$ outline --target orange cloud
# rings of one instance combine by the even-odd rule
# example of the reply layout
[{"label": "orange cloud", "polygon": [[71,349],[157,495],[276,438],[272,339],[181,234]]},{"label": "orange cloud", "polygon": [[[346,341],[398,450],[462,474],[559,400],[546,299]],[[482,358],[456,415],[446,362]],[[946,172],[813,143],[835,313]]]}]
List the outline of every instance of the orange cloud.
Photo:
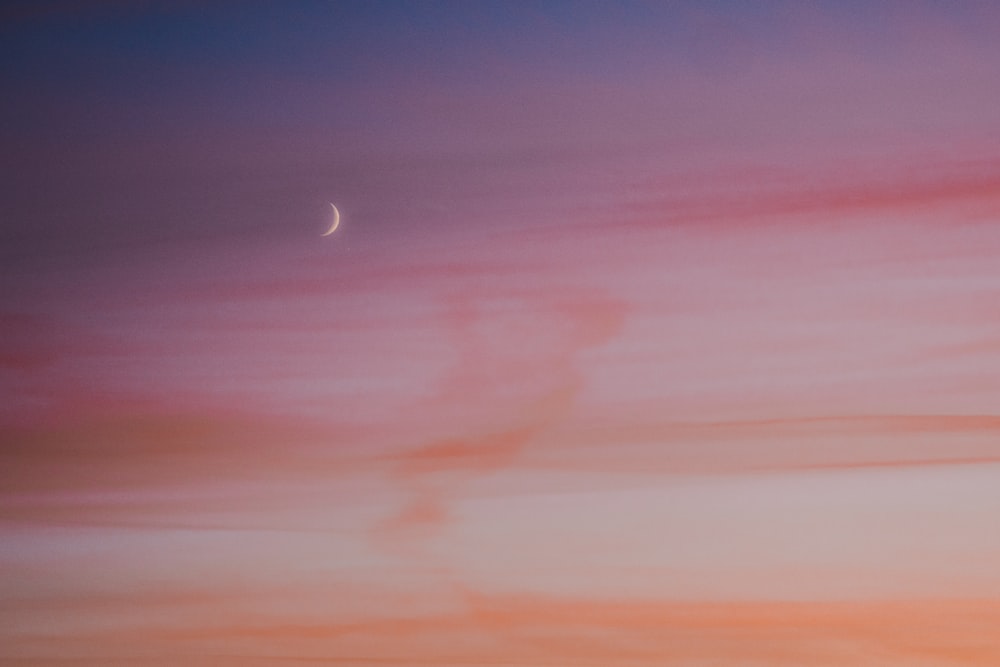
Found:
[{"label": "orange cloud", "polygon": [[[935,599],[859,602],[690,602],[580,599],[531,596],[493,596],[467,593],[461,605],[450,612],[408,615],[399,613],[340,622],[300,619],[261,611],[237,621],[220,616],[195,627],[147,622],[131,631],[129,637],[106,631],[90,635],[94,652],[114,659],[116,645],[141,646],[175,656],[196,655],[199,651],[214,650],[225,660],[240,655],[272,656],[272,665],[295,664],[302,660],[360,664],[427,665],[507,665],[525,667],[566,664],[600,667],[610,664],[644,667],[668,663],[689,664],[735,662],[746,665],[829,666],[844,664],[895,666],[960,664],[987,667],[1000,659],[1000,641],[992,630],[1000,620],[1000,605],[996,601]],[[105,641],[99,650],[96,639]]]}]

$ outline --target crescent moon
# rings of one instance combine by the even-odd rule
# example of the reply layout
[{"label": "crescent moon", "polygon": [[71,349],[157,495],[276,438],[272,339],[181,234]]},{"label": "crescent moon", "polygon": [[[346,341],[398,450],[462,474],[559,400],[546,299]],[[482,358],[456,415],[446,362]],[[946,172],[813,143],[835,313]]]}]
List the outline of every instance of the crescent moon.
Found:
[{"label": "crescent moon", "polygon": [[326,231],[321,234],[321,236],[327,236],[333,233],[338,227],[340,223],[340,215],[338,210],[336,206],[332,203],[330,203],[333,213],[333,217],[330,228]]}]

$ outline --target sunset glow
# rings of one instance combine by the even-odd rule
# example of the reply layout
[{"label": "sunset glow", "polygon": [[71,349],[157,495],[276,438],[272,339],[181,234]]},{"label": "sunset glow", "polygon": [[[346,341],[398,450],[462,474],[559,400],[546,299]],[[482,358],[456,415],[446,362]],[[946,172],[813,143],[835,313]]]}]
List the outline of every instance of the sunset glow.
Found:
[{"label": "sunset glow", "polygon": [[12,665],[339,665],[548,667],[789,666],[947,667],[1000,664],[1000,8],[988,2],[716,2],[15,3],[0,12],[0,139],[4,148],[0,251],[0,663]]}]

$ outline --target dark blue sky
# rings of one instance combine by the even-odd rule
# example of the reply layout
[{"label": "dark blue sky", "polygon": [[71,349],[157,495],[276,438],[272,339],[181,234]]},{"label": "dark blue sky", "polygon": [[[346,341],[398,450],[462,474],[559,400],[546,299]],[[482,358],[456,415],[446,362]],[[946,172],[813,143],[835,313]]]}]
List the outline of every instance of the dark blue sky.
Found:
[{"label": "dark blue sky", "polygon": [[[399,175],[403,162],[380,163],[387,154],[413,161],[430,152],[487,156],[481,146],[501,142],[504,135],[521,133],[532,146],[554,151],[589,151],[632,131],[633,145],[710,140],[736,142],[768,107],[789,110],[778,98],[802,99],[805,106],[791,124],[822,133],[827,124],[811,121],[811,96],[833,95],[844,79],[848,96],[882,87],[872,76],[916,87],[911,104],[892,113],[920,115],[939,78],[990,92],[989,71],[974,71],[958,80],[940,72],[965,67],[951,57],[995,57],[996,13],[983,3],[601,2],[297,2],[54,2],[6,4],[0,19],[0,135],[8,156],[0,170],[7,213],[0,228],[4,257],[28,262],[36,255],[200,233],[230,233],[236,224],[279,235],[283,226],[268,222],[302,198],[320,198],[333,184],[376,207],[385,188],[404,193],[414,180]],[[224,215],[239,199],[265,215]],[[865,123],[889,110],[885,104],[850,121]],[[793,84],[775,83],[798,67],[804,78]],[[979,108],[966,105],[951,112],[958,120]],[[442,182],[432,186],[442,193],[467,189]],[[931,123],[949,117],[927,111]]]}]

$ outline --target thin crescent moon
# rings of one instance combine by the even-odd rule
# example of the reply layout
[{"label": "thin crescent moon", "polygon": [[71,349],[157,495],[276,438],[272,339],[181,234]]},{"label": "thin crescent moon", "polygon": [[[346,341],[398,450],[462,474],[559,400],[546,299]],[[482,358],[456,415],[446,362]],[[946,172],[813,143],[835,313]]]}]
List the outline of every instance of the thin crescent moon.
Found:
[{"label": "thin crescent moon", "polygon": [[332,203],[330,203],[333,213],[333,219],[330,228],[325,232],[320,235],[323,236],[327,236],[333,233],[338,227],[340,223],[340,215],[338,210],[336,206]]}]

